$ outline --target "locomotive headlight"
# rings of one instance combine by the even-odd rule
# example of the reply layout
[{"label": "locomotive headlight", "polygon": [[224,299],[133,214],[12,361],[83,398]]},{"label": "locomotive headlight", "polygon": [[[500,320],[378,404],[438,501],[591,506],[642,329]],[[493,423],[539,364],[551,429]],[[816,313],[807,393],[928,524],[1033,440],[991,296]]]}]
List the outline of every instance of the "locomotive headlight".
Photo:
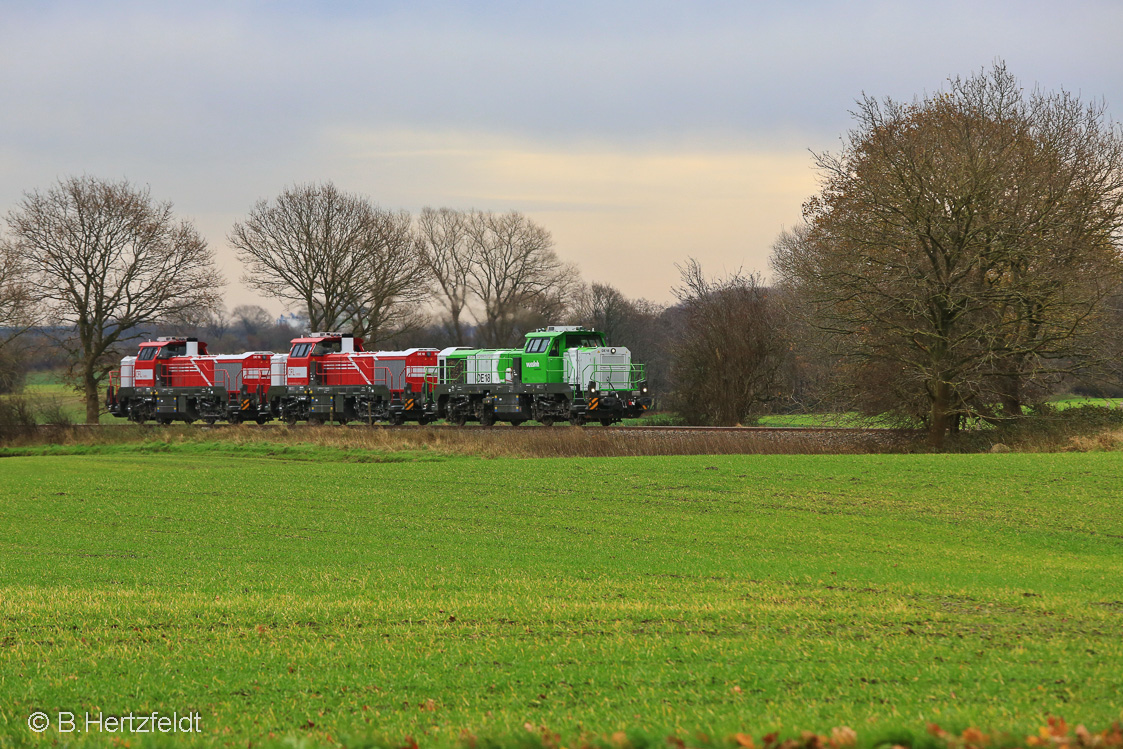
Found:
[{"label": "locomotive headlight", "polygon": [[610,351],[611,354],[615,354],[617,353],[617,349],[615,348],[611,348]]},{"label": "locomotive headlight", "polygon": [[594,394],[597,390],[597,384],[594,380],[589,383],[589,391]]}]

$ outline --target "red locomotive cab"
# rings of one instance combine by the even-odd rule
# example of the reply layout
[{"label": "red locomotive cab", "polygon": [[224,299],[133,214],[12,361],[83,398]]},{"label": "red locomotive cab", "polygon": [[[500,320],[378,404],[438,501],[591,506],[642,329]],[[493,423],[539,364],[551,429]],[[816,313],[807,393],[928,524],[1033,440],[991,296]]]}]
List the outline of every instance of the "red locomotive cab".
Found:
[{"label": "red locomotive cab", "polygon": [[314,333],[293,340],[286,364],[286,382],[288,386],[356,384],[369,384],[372,373],[373,361],[369,356],[363,356],[362,339],[339,333]]},{"label": "red locomotive cab", "polygon": [[206,356],[206,343],[189,338],[163,337],[156,340],[140,344],[140,349],[134,365],[134,381],[137,388],[154,387],[162,385],[175,387],[206,386],[213,382],[213,363],[208,365],[202,357]]}]

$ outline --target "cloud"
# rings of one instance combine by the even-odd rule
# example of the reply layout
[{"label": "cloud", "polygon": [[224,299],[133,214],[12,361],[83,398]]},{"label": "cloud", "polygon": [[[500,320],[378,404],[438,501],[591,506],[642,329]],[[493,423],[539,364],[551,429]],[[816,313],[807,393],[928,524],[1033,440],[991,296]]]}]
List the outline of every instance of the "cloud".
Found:
[{"label": "cloud", "polygon": [[[587,276],[607,281],[606,261],[626,292],[666,299],[675,261],[694,253],[712,267],[762,269],[767,246],[781,225],[791,225],[814,182],[806,151],[829,149],[849,125],[848,109],[862,92],[905,99],[940,87],[948,75],[968,75],[1002,56],[1028,86],[1063,87],[1123,108],[1123,49],[1114,39],[1123,24],[1123,4],[1071,1],[1060,14],[1052,3],[953,1],[934,6],[875,0],[854,3],[638,2],[294,2],[0,2],[0,207],[12,206],[22,193],[72,173],[131,178],[199,220],[215,245],[251,204],[293,182],[332,179],[394,208],[442,204],[527,210],[554,231],[561,251],[588,266]],[[227,256],[227,277],[238,278],[237,264]]]}]

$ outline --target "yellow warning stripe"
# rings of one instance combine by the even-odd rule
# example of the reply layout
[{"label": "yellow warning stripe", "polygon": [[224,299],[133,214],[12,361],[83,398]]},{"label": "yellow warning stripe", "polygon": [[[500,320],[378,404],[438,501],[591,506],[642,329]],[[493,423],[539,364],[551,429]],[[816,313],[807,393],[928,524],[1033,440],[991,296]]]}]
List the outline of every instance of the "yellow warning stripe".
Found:
[{"label": "yellow warning stripe", "polygon": [[597,409],[599,402],[599,398],[593,397],[590,401],[588,406],[589,410],[593,410]]},{"label": "yellow warning stripe", "polygon": [[249,399],[245,399],[242,401],[241,410],[245,411],[249,409],[250,407],[251,402]]},{"label": "yellow warning stripe", "polygon": [[414,407],[414,403],[415,403],[414,399],[407,399],[405,405],[405,410],[412,410]]}]

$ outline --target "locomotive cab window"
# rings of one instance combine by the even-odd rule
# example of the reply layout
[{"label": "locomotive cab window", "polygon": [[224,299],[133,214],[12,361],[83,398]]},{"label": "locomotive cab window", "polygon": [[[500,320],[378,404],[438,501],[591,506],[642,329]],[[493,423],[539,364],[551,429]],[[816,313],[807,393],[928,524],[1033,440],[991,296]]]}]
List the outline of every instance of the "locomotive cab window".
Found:
[{"label": "locomotive cab window", "polygon": [[299,358],[307,356],[313,345],[305,342],[300,344],[295,344],[292,349],[290,356],[295,358]]},{"label": "locomotive cab window", "polygon": [[536,338],[528,340],[525,350],[526,353],[541,353],[545,351],[549,343],[550,339],[546,338]]},{"label": "locomotive cab window", "polygon": [[168,344],[159,349],[158,359],[162,360],[171,358],[175,356],[183,356],[186,352],[186,344]]},{"label": "locomotive cab window", "polygon": [[595,348],[603,345],[602,341],[598,335],[594,334],[572,334],[567,337],[566,348]]},{"label": "locomotive cab window", "polygon": [[155,358],[160,349],[157,347],[142,348],[138,357],[138,361],[149,361]]},{"label": "locomotive cab window", "polygon": [[330,353],[339,353],[342,349],[341,341],[337,339],[333,341],[321,341],[315,345],[313,352],[314,357]]}]

